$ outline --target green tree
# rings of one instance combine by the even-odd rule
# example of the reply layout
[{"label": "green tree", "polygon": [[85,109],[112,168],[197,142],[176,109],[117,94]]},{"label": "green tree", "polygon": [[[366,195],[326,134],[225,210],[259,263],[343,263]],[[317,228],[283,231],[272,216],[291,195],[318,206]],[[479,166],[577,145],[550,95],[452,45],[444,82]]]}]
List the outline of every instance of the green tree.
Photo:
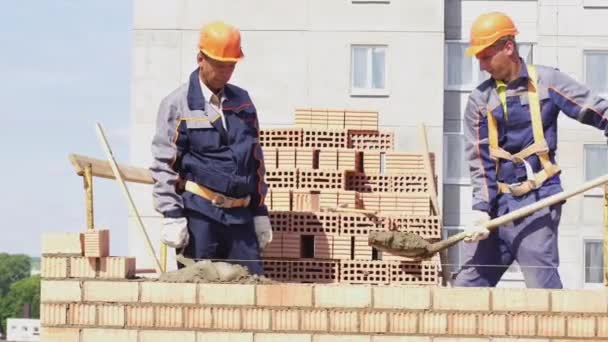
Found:
[{"label": "green tree", "polygon": [[6,253],[0,253],[0,298],[6,295],[8,292],[12,283],[27,277],[30,275],[31,264],[30,257],[26,255],[10,255]]},{"label": "green tree", "polygon": [[24,317],[24,305],[30,305],[30,318],[39,318],[40,312],[40,276],[34,276],[19,280],[12,284],[8,293],[6,296],[0,299],[0,324],[1,330],[5,332],[7,318],[16,317]]}]

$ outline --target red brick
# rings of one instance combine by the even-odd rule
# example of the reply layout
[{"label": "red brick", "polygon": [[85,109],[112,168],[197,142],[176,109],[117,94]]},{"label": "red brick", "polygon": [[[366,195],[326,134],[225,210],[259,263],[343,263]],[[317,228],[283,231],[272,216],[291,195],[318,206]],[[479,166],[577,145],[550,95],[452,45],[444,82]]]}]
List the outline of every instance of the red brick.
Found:
[{"label": "red brick", "polygon": [[173,331],[151,330],[143,330],[139,332],[139,337],[140,341],[160,341],[183,342],[196,342],[196,333],[193,331]]},{"label": "red brick", "polygon": [[370,342],[372,338],[368,335],[348,335],[326,334],[321,334],[317,335],[313,335],[312,342]]},{"label": "red brick", "polygon": [[197,284],[189,283],[173,283],[153,282],[143,282],[141,285],[141,302],[146,303],[185,304],[196,304],[196,288]]},{"label": "red brick", "polygon": [[109,230],[97,230],[93,231],[88,231],[84,233],[84,256],[89,257],[105,257],[109,255]]},{"label": "red brick", "polygon": [[424,312],[419,314],[419,333],[427,335],[442,334],[447,334],[447,315],[444,313],[440,313]]},{"label": "red brick", "polygon": [[433,308],[437,310],[477,311],[488,311],[490,308],[490,293],[488,289],[480,288],[443,288],[435,287],[433,290]]},{"label": "red brick", "polygon": [[329,324],[329,320],[327,311],[323,310],[302,310],[300,313],[301,331],[328,331]]},{"label": "red brick", "polygon": [[431,292],[429,287],[415,287],[393,286],[375,286],[373,289],[374,308],[387,309],[430,309],[431,303]]},{"label": "red brick", "polygon": [[419,336],[407,336],[405,341],[404,337],[398,336],[372,336],[372,338],[371,342],[429,342],[433,341],[431,337]]},{"label": "red brick", "polygon": [[97,306],[98,320],[98,325],[102,326],[125,327],[125,305],[104,305],[102,304]]},{"label": "red brick", "polygon": [[76,302],[81,300],[82,296],[81,285],[80,281],[44,280],[41,283],[41,301],[46,302]]},{"label": "red brick", "polygon": [[270,330],[270,309],[254,308],[242,308],[242,328],[245,330]]},{"label": "red brick", "polygon": [[572,337],[594,337],[596,328],[596,317],[588,316],[569,316],[566,318],[567,322],[567,336]]},{"label": "red brick", "polygon": [[253,333],[249,332],[197,332],[197,342],[253,342],[254,338]]},{"label": "red brick", "polygon": [[417,333],[418,319],[418,314],[410,312],[389,312],[389,330],[391,333],[408,334],[412,334]]},{"label": "red brick", "polygon": [[433,342],[492,342],[495,341],[488,338],[483,338],[463,337],[437,337],[433,339]]},{"label": "red brick", "polygon": [[97,311],[95,305],[87,304],[75,304],[73,303],[69,305],[68,316],[68,324],[73,325],[96,325],[96,313]]},{"label": "red brick", "polygon": [[276,285],[256,285],[256,305],[261,306],[272,306],[307,307],[312,307],[313,289],[313,285],[285,284],[278,284]]},{"label": "red brick", "polygon": [[448,316],[448,334],[453,335],[477,335],[477,318],[476,314],[458,313],[449,313]]},{"label": "red brick", "polygon": [[138,330],[114,329],[83,329],[82,334],[82,342],[105,342],[109,341],[114,342],[138,342]]},{"label": "red brick", "polygon": [[283,331],[294,330],[294,331],[299,329],[299,313],[297,310],[281,309],[272,309],[271,313],[272,331]]},{"label": "red brick", "polygon": [[102,281],[85,281],[83,284],[83,291],[84,301],[99,302],[137,302],[139,295],[139,286],[140,282],[133,282]]},{"label": "red brick", "polygon": [[371,286],[332,285],[315,285],[314,291],[315,301],[315,307],[348,308],[367,308],[371,307]]},{"label": "red brick", "polygon": [[99,277],[105,279],[119,279],[132,278],[135,273],[136,259],[132,257],[104,257],[99,259]]},{"label": "red brick", "polygon": [[554,337],[565,336],[566,332],[566,322],[564,316],[548,316],[542,315],[537,317],[538,326],[537,335],[540,336]]},{"label": "red brick", "polygon": [[359,332],[359,317],[358,312],[354,311],[331,310],[328,312],[330,324],[330,331],[335,332]]},{"label": "red brick", "polygon": [[97,258],[81,257],[71,257],[69,263],[70,261],[70,278],[95,278],[97,271]]},{"label": "red brick", "polygon": [[212,309],[207,307],[184,307],[185,321],[185,328],[189,329],[198,328],[203,328],[205,329],[212,328],[213,322]]},{"label": "red brick", "polygon": [[48,342],[79,342],[80,334],[80,329],[68,328],[45,327],[41,327],[41,341]]},{"label": "red brick", "polygon": [[520,314],[514,314],[508,317],[508,335],[517,336],[532,336],[536,335],[536,316],[532,315]]},{"label": "red brick", "polygon": [[83,247],[81,237],[81,233],[46,233],[42,235],[42,255],[49,254],[76,255],[83,255]]},{"label": "red brick", "polygon": [[608,337],[608,317],[604,316],[606,317],[597,317],[597,325],[598,329],[597,333],[598,337]]},{"label": "red brick", "polygon": [[230,330],[237,330],[241,329],[241,314],[240,309],[236,308],[226,307],[214,307],[212,310],[213,328],[217,329]]},{"label": "red brick", "polygon": [[292,342],[312,342],[312,335],[308,334],[279,333],[256,333],[254,339],[255,342],[283,342],[287,341]]},{"label": "red brick", "polygon": [[127,306],[126,311],[126,323],[127,327],[154,327],[154,307],[150,306]]},{"label": "red brick", "polygon": [[497,336],[506,335],[507,330],[506,325],[507,320],[507,316],[503,314],[480,314],[478,320],[478,330],[480,335],[488,335]]},{"label": "red brick", "polygon": [[[247,284],[199,284],[199,304],[238,305],[255,305],[255,285]],[[184,285],[182,284],[174,284],[177,285]]]},{"label": "red brick", "polygon": [[361,312],[360,317],[360,331],[368,333],[386,333],[388,329],[388,314],[385,312]]},{"label": "red brick", "polygon": [[40,310],[40,319],[42,325],[63,325],[67,324],[67,312],[68,304],[60,304],[42,303]]},{"label": "red brick", "polygon": [[157,306],[154,308],[155,322],[155,327],[166,328],[182,328],[184,324],[183,315],[183,308],[174,306]]},{"label": "red brick", "polygon": [[48,256],[43,256],[41,259],[41,278],[67,278],[68,274],[68,258],[64,257]]},{"label": "red brick", "polygon": [[535,289],[524,289],[502,288],[491,289],[492,305],[492,311],[499,311],[534,312],[538,311],[541,312],[549,311],[549,293],[547,290]]},{"label": "red brick", "polygon": [[565,312],[594,313],[604,313],[608,312],[608,292],[604,289],[602,290],[555,290],[551,291],[551,295],[552,305],[551,310],[558,313]]}]

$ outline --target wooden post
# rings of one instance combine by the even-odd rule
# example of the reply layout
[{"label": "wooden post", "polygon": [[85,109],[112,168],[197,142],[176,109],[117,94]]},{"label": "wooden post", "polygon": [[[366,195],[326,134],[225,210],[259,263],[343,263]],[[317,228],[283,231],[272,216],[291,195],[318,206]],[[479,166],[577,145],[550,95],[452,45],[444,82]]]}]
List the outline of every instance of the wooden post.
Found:
[{"label": "wooden post", "polygon": [[85,198],[86,212],[87,230],[89,231],[94,231],[94,217],[93,194],[93,183],[92,166],[91,164],[87,164],[84,169],[83,179],[85,191]]}]

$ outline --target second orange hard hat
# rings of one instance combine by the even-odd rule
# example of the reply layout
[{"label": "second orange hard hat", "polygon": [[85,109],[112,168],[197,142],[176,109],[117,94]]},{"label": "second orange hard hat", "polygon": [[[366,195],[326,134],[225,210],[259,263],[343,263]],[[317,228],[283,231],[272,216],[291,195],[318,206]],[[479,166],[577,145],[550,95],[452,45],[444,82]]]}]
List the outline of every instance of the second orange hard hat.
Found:
[{"label": "second orange hard hat", "polygon": [[203,53],[212,59],[225,62],[236,62],[244,57],[241,47],[241,40],[240,31],[235,27],[220,21],[206,24],[201,30],[198,46]]},{"label": "second orange hard hat", "polygon": [[465,50],[466,55],[473,56],[490,46],[500,39],[506,36],[515,36],[518,32],[511,18],[505,14],[500,12],[490,12],[479,16],[473,23],[470,34],[470,46]]}]

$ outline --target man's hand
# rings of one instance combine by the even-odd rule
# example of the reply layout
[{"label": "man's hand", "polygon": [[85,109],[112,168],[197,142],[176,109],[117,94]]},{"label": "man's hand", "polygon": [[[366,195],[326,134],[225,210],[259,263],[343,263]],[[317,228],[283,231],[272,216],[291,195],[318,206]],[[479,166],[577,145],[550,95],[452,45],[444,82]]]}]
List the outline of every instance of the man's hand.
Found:
[{"label": "man's hand", "polygon": [[184,217],[177,218],[173,218],[165,217],[163,220],[163,225],[161,231],[161,241],[170,247],[175,248],[179,248],[184,247],[188,244],[189,236],[187,225],[187,219]]},{"label": "man's hand", "polygon": [[260,249],[262,250],[271,242],[273,237],[271,225],[270,221],[268,216],[255,216],[254,219],[254,225],[256,234],[259,244]]},{"label": "man's hand", "polygon": [[473,217],[471,225],[464,230],[468,234],[464,239],[465,242],[476,242],[488,238],[490,231],[482,224],[490,220],[489,216],[486,212],[480,211],[473,211]]}]

